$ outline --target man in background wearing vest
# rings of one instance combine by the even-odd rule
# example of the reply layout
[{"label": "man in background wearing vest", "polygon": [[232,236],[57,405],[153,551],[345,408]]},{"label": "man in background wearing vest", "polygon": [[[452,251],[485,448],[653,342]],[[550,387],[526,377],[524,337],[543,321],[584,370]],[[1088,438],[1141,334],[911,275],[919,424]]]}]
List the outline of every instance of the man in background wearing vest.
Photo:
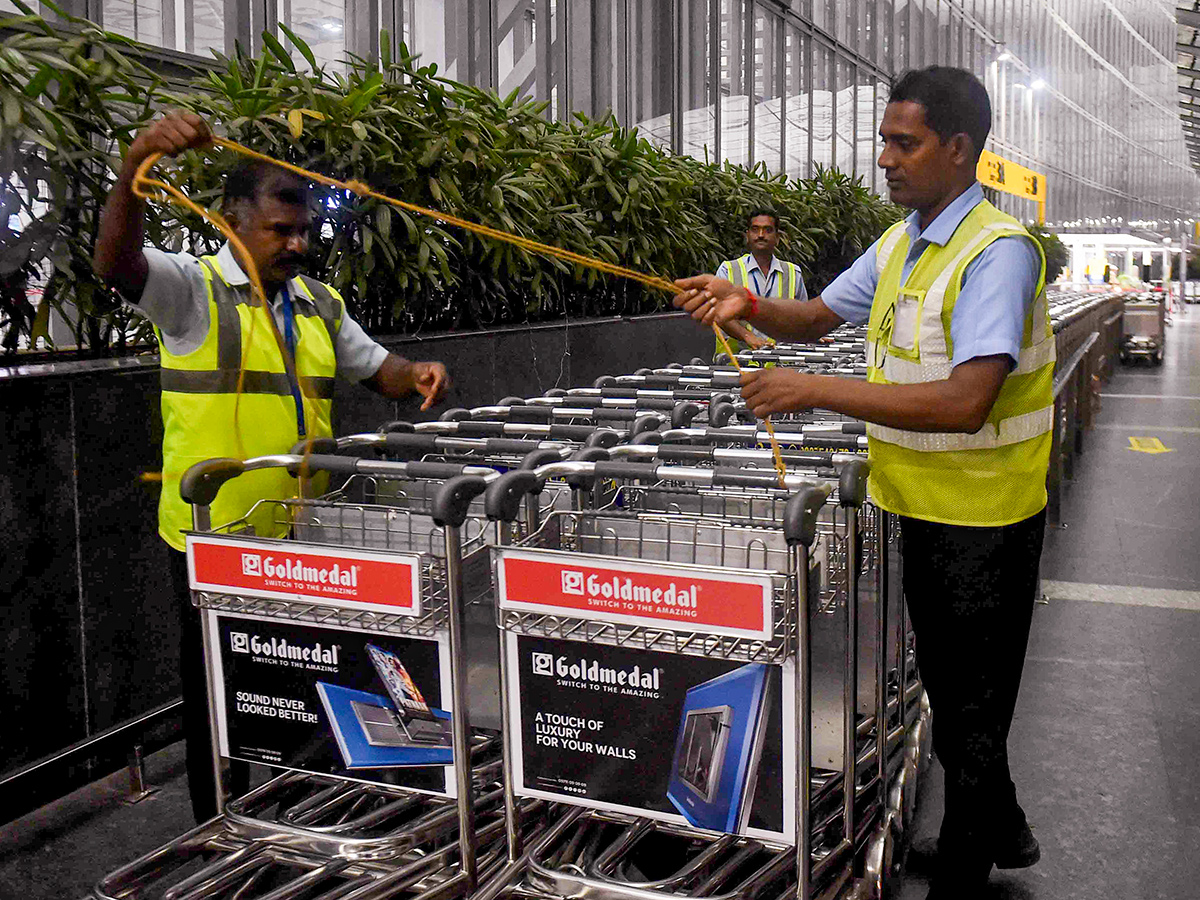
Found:
[{"label": "man in background wearing vest", "polygon": [[[804,301],[808,299],[807,291],[798,266],[792,263],[780,261],[774,255],[779,239],[778,221],[775,212],[760,208],[751,211],[747,218],[746,244],[750,252],[739,258],[722,262],[715,276],[747,289],[759,296]],[[721,324],[722,330],[728,335],[730,348],[735,353],[746,347],[758,349],[768,344],[770,339],[743,321],[733,320]],[[724,349],[718,340],[715,355],[723,353]]]},{"label": "man in background wearing vest", "polygon": [[932,745],[945,771],[946,798],[930,897],[969,900],[982,896],[991,867],[1015,868],[1033,865],[1041,855],[1010,780],[1006,747],[1031,623],[1043,537],[1053,404],[1054,341],[1045,303],[1043,251],[1018,222],[986,202],[974,171],[991,125],[991,110],[986,90],[973,75],[960,69],[933,67],[901,75],[891,91],[880,130],[884,148],[879,158],[893,201],[915,211],[888,231],[813,302],[798,304],[763,298],[711,275],[684,279],[675,303],[706,324],[745,319],[772,336],[813,341],[845,322],[867,323],[868,382],[775,369],[744,373],[741,394],[756,416],[815,407],[867,420],[871,462],[870,493],[875,504],[901,517],[904,591],[916,635],[919,668],[934,711]]},{"label": "man in background wearing vest", "polygon": [[[242,161],[226,180],[222,211],[252,257],[272,306],[273,318],[294,362],[294,381],[262,306],[250,305],[249,279],[229,243],[214,256],[201,258],[144,247],[145,203],[130,190],[136,167],[152,153],[174,154],[210,143],[208,125],[196,114],[174,112],[141,131],[127,152],[120,175],[107,199],[94,258],[94,268],[152,323],[160,346],[163,423],[163,482],[159,510],[159,534],[170,547],[170,574],[181,612],[181,667],[189,789],[197,822],[217,813],[211,757],[206,681],[199,614],[191,605],[182,531],[192,527],[190,507],[179,497],[180,476],[195,462],[214,457],[249,457],[288,452],[301,438],[331,436],[331,406],[335,373],[395,400],[418,392],[424,399],[423,410],[440,400],[450,381],[440,362],[412,362],[391,354],[364,333],[333,288],[299,274],[307,252],[312,218],[307,181],[267,163]],[[214,524],[242,519],[258,500],[296,497],[298,483],[281,468],[244,474],[225,485],[211,507]],[[269,508],[249,518],[258,534],[280,537]],[[234,794],[247,789],[248,769],[236,764],[231,779]],[[245,370],[241,396],[236,392],[243,363]]]}]

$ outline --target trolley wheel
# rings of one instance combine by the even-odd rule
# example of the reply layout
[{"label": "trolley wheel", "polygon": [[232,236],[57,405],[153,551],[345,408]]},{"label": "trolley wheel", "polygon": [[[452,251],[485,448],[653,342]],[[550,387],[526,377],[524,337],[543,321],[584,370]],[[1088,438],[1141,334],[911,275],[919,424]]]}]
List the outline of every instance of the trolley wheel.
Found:
[{"label": "trolley wheel", "polygon": [[1159,350],[1152,359],[1152,366],[1158,367],[1162,365],[1163,359],[1163,355],[1161,350]]}]

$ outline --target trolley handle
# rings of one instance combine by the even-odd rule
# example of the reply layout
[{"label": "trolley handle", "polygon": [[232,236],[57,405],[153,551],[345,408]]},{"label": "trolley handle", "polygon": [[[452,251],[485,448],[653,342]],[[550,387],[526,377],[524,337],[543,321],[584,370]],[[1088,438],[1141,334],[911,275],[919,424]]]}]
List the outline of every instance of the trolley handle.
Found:
[{"label": "trolley handle", "polygon": [[395,420],[382,424],[377,430],[379,434],[406,433],[414,433],[415,427],[411,422],[400,420]]},{"label": "trolley handle", "polygon": [[210,506],[215,499],[222,485],[245,471],[245,464],[240,460],[229,458],[214,458],[194,464],[183,474],[180,484],[180,496],[189,504],[199,506]]},{"label": "trolley handle", "polygon": [[855,459],[844,464],[841,469],[839,480],[839,502],[842,507],[861,507],[866,498],[867,484],[870,468],[869,461],[861,459]]},{"label": "trolley handle", "polygon": [[649,445],[658,446],[664,443],[664,433],[659,431],[642,432],[632,439],[629,443],[633,445]]},{"label": "trolley handle", "polygon": [[438,421],[447,422],[455,422],[469,420],[472,418],[471,411],[465,408],[459,407],[446,410],[438,417]]},{"label": "trolley handle", "polygon": [[693,419],[701,412],[701,408],[699,404],[692,401],[685,401],[675,405],[670,414],[670,424],[672,428],[686,427],[690,425]]},{"label": "trolley handle", "polygon": [[330,437],[321,437],[310,440],[303,440],[296,443],[289,452],[293,455],[301,456],[315,454],[337,454],[339,449],[337,439]]},{"label": "trolley handle", "polygon": [[830,487],[827,485],[806,487],[788,499],[784,509],[783,529],[786,542],[790,545],[800,544],[810,549],[816,536],[818,516],[830,493]]},{"label": "trolley handle", "polygon": [[535,449],[525,455],[520,464],[519,468],[523,470],[532,470],[544,465],[562,460],[564,455],[557,450],[547,448],[545,449]]},{"label": "trolley handle", "polygon": [[[598,447],[586,447],[571,455],[570,461],[592,463],[611,460],[611,449]],[[585,490],[594,485],[595,479],[589,476],[582,476],[569,474],[563,479],[573,488]]]},{"label": "trolley handle", "polygon": [[522,504],[526,495],[539,493],[544,485],[544,479],[532,470],[513,470],[502,475],[486,488],[484,499],[485,512],[490,521],[515,522],[520,515]]},{"label": "trolley handle", "polygon": [[722,428],[727,426],[736,413],[736,409],[732,402],[722,401],[711,404],[709,412],[709,423],[711,427]]},{"label": "trolley handle", "polygon": [[773,488],[779,488],[779,475],[772,470],[749,471],[735,468],[714,468],[711,482],[715,486],[756,487]]},{"label": "trolley handle", "polygon": [[607,448],[615,446],[620,442],[621,438],[620,434],[615,430],[607,428],[600,428],[593,431],[584,442],[583,446],[586,448]]},{"label": "trolley handle", "polygon": [[466,520],[472,500],[487,490],[488,483],[483,476],[471,474],[458,474],[448,479],[438,490],[433,499],[432,508],[432,518],[437,525],[443,527],[461,527]]}]

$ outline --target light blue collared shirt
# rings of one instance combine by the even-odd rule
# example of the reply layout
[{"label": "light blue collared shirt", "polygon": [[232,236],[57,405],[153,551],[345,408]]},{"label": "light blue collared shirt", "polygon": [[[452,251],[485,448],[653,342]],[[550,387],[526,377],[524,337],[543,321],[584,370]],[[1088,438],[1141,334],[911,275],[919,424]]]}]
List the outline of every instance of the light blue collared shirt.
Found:
[{"label": "light blue collared shirt", "polygon": [[[951,320],[952,367],[976,357],[1007,354],[1014,364],[1018,363],[1026,313],[1033,304],[1041,261],[1033,240],[1009,235],[993,241],[967,266]],[[868,321],[877,283],[876,262],[877,241],[820,294],[826,306],[849,323],[862,324]],[[982,186],[977,182],[948,205],[922,232],[918,225],[919,214],[914,211],[905,220],[910,247],[901,273],[904,281],[928,244],[945,245],[969,212],[984,199]]]}]

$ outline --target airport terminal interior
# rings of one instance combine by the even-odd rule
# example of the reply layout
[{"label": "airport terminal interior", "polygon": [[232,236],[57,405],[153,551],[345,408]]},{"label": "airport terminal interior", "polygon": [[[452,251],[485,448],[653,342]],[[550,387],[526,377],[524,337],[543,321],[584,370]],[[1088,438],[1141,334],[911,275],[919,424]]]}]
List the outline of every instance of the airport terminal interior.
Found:
[{"label": "airport terminal interior", "polygon": [[[0,663],[8,725],[0,734],[0,898],[31,900],[829,900],[1187,898],[1200,880],[1200,544],[1192,527],[1200,492],[1200,0],[0,0]],[[935,165],[896,131],[913,105]],[[986,89],[991,128],[982,147],[961,121],[978,110]],[[673,279],[713,272],[724,279],[687,294]]]}]

